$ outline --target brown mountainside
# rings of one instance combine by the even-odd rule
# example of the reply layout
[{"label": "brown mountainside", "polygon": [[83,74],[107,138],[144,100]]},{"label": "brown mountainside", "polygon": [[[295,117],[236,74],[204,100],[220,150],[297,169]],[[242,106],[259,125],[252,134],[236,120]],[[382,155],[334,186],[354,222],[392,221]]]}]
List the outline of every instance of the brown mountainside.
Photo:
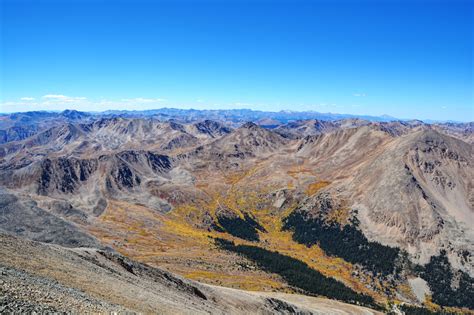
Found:
[{"label": "brown mountainside", "polygon": [[[457,295],[456,299],[463,302],[462,285],[474,276],[474,229],[474,147],[459,135],[459,126],[451,130],[414,121],[408,122],[373,123],[354,119],[328,122],[315,120],[294,122],[267,129],[250,122],[233,130],[226,123],[207,120],[187,123],[138,118],[89,118],[81,122],[58,124],[28,137],[0,145],[0,184],[2,188],[1,210],[9,213],[0,223],[0,229],[7,233],[68,246],[75,244],[101,248],[108,246],[128,257],[209,284],[261,291],[297,292],[343,299],[329,291],[311,291],[280,271],[241,252],[248,246],[284,255],[294,265],[298,261],[329,279],[334,279],[350,290],[371,297],[379,306],[391,301],[426,305],[443,304],[443,294]],[[428,268],[424,273],[418,270],[445,252],[453,275],[451,292],[440,292],[431,281]],[[416,297],[412,279],[429,283],[428,300]],[[223,239],[234,242],[232,246],[219,243],[214,239]],[[382,252],[387,261],[377,262]],[[470,306],[456,301],[455,307]]]}]

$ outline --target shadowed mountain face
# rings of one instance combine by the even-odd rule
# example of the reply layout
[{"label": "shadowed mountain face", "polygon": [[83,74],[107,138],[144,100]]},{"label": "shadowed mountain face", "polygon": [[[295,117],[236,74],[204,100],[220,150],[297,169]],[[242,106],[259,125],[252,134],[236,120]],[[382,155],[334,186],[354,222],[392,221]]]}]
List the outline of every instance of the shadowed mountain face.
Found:
[{"label": "shadowed mountain face", "polygon": [[[251,290],[297,292],[311,295],[318,294],[352,303],[361,301],[374,308],[391,301],[430,305],[452,303],[446,306],[474,308],[466,303],[474,273],[474,153],[471,124],[445,124],[429,125],[419,121],[372,122],[360,119],[285,121],[272,117],[266,121],[256,117],[265,128],[253,122],[242,123],[237,119],[171,119],[161,120],[156,117],[112,117],[70,111],[52,115],[45,113],[9,115],[0,122],[0,197],[0,231],[34,240],[70,247],[111,248],[130,258],[177,273],[188,278],[211,284]],[[433,281],[438,262],[443,262],[449,290],[443,292]],[[298,281],[309,274],[317,278],[318,286],[302,286]],[[286,268],[273,265],[273,257],[280,257]]]}]

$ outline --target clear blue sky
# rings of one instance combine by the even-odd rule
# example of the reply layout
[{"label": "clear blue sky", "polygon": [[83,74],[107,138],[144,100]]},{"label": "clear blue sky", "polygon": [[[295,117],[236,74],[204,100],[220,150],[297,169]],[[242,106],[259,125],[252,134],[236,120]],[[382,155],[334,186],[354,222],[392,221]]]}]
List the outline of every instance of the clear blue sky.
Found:
[{"label": "clear blue sky", "polygon": [[312,110],[327,112],[379,115],[386,114],[402,118],[474,120],[473,49],[473,1],[383,1],[164,1],[44,1],[0,0],[1,19],[0,112],[72,108],[88,110],[156,108],[160,107],[199,108],[248,108],[266,110]]}]

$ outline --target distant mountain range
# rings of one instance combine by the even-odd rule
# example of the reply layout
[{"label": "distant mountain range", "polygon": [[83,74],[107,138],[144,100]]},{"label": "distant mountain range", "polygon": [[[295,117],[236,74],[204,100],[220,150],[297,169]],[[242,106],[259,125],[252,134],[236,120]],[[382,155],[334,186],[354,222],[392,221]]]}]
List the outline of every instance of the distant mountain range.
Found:
[{"label": "distant mountain range", "polygon": [[281,111],[277,112],[250,110],[250,109],[207,110],[187,109],[165,108],[146,110],[134,111],[136,110],[109,110],[101,112],[82,112],[74,110],[66,110],[62,112],[52,111],[39,111],[5,114],[0,114],[0,116],[18,116],[22,115],[31,119],[42,117],[43,118],[55,116],[62,116],[70,118],[78,118],[87,115],[91,115],[108,117],[112,116],[129,117],[160,117],[164,119],[224,119],[235,122],[244,121],[256,121],[262,119],[273,119],[283,123],[293,120],[318,119],[319,120],[335,120],[351,118],[357,118],[372,121],[393,121],[399,119],[386,115],[379,116],[326,113],[321,113],[313,111]]},{"label": "distant mountain range", "polygon": [[465,138],[470,136],[474,123],[442,122],[424,122],[420,120],[402,120],[387,116],[365,116],[311,112],[282,111],[276,112],[257,111],[246,109],[218,110],[204,110],[184,109],[162,108],[162,109],[138,111],[122,111],[84,112],[73,110],[67,110],[60,112],[40,111],[22,112],[7,114],[0,114],[0,143],[24,139],[43,129],[57,124],[87,122],[108,118],[135,118],[152,119],[160,121],[175,121],[179,123],[189,123],[210,120],[223,122],[226,126],[235,128],[247,122],[253,122],[267,129],[277,128],[281,130],[286,129],[285,125],[305,124],[309,121],[319,121],[324,124],[336,126],[343,121],[350,125],[361,125],[376,122],[382,123],[399,122],[403,125],[433,124],[454,134],[461,134]]}]

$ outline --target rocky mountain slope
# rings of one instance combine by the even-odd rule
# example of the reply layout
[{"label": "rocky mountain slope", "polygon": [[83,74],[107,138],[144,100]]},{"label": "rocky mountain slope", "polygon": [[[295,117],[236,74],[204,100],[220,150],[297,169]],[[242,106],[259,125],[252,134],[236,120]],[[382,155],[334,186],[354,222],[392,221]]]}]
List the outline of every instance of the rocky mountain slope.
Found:
[{"label": "rocky mountain slope", "polygon": [[89,313],[130,312],[172,314],[295,314],[379,314],[378,312],[365,308],[324,299],[284,294],[249,292],[206,285],[186,280],[162,270],[138,263],[110,250],[101,250],[85,247],[68,249],[60,246],[43,244],[0,234],[0,248],[2,253],[9,253],[0,257],[0,294],[0,312],[68,312]]},{"label": "rocky mountain slope", "polygon": [[[391,143],[384,152],[356,173],[348,189],[354,192],[351,200],[358,205],[362,226],[366,234],[393,246],[397,245],[407,249],[410,253],[419,257],[420,262],[425,263],[443,247],[450,247],[455,250],[452,256],[452,261],[459,268],[463,268],[461,251],[474,252],[474,246],[469,240],[474,239],[474,230],[471,226],[474,206],[474,192],[473,188],[474,168],[472,164],[474,157],[474,147],[430,129],[413,133],[395,143]],[[371,192],[370,196],[362,192],[360,187]],[[472,264],[466,270],[472,274]]]},{"label": "rocky mountain slope", "polygon": [[[237,121],[181,120],[134,117],[102,117],[70,112],[57,116],[27,117],[38,130],[0,145],[0,214],[0,230],[9,234],[70,247],[111,248],[130,258],[205,283],[243,289],[300,293],[326,297],[383,309],[388,303],[422,305],[434,309],[440,306],[474,309],[466,297],[474,293],[474,229],[474,153],[469,126],[443,124],[429,125],[419,121],[372,122],[359,119],[290,121],[275,126],[273,121],[265,128],[251,122],[238,125]],[[274,266],[275,259],[285,265]],[[304,286],[308,281],[319,285]],[[312,280],[301,280],[309,274]],[[440,288],[439,283],[451,284]]]}]

